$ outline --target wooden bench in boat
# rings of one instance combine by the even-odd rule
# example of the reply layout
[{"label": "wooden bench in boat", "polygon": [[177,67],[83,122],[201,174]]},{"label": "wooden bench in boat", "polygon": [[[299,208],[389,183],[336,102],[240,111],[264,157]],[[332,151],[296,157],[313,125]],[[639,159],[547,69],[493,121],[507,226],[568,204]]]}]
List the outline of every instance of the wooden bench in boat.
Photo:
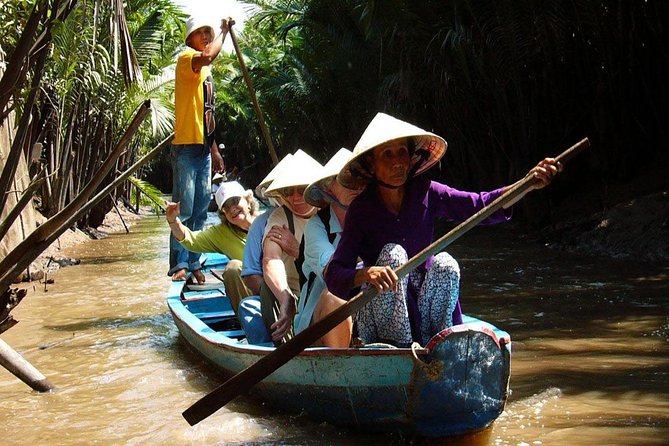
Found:
[{"label": "wooden bench in boat", "polygon": [[219,331],[218,333],[231,338],[238,339],[245,338],[245,333],[243,330],[239,329],[240,330],[235,330]]}]

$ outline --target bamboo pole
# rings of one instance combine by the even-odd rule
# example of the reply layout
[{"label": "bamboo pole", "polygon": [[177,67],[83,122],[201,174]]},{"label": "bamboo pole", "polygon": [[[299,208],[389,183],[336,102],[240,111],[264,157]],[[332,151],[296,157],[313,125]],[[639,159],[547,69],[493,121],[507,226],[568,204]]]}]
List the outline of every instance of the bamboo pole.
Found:
[{"label": "bamboo pole", "polygon": [[125,229],[126,233],[129,233],[129,229],[123,218],[123,217],[118,208],[116,202],[116,198],[112,196],[111,198],[112,200],[113,206],[117,213]]},{"label": "bamboo pole", "polygon": [[31,85],[31,90],[24,105],[24,111],[21,117],[18,128],[4,166],[0,175],[0,209],[4,208],[7,198],[7,193],[11,183],[15,175],[19,160],[23,152],[24,143],[26,139],[31,118],[30,110],[35,102],[47,55],[46,49],[40,53],[35,65],[33,81]]},{"label": "bamboo pole", "polygon": [[9,230],[11,226],[21,213],[28,203],[32,200],[33,194],[42,184],[45,181],[44,170],[42,170],[38,177],[29,184],[16,204],[0,224],[0,240],[4,237]]},{"label": "bamboo pole", "polygon": [[53,385],[49,382],[45,376],[41,373],[10,346],[0,338],[0,365],[1,365],[34,390],[40,392],[47,392],[54,389]]},{"label": "bamboo pole", "polygon": [[233,29],[232,24],[229,27],[229,32],[240,66],[245,82],[248,88],[253,106],[257,116],[262,133],[269,150],[272,161],[275,166],[278,162],[278,157],[265,122],[264,116],[259,106],[255,92],[242,54],[237,41],[236,35]]}]

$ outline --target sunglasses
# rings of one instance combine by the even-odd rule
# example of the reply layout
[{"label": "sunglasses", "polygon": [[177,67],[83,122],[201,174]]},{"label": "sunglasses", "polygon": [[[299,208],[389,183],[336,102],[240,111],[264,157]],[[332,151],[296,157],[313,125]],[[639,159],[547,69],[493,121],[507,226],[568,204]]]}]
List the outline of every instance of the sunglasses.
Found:
[{"label": "sunglasses", "polygon": [[223,212],[228,212],[233,207],[238,205],[241,199],[241,197],[232,197],[227,200],[224,203],[222,207]]},{"label": "sunglasses", "polygon": [[284,189],[279,193],[285,198],[289,198],[292,196],[298,194],[296,195],[302,196],[306,188],[306,187],[301,186],[299,187],[293,187]]}]

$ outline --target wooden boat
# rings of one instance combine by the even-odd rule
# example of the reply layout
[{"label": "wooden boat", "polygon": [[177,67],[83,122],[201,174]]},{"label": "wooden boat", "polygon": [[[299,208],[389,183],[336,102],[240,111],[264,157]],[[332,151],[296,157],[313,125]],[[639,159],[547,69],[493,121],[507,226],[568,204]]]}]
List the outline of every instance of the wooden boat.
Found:
[{"label": "wooden boat", "polygon": [[[305,414],[316,420],[373,431],[400,432],[431,437],[451,436],[478,431],[487,428],[503,411],[507,399],[510,368],[510,339],[508,334],[485,322],[471,317],[465,317],[465,323],[445,330],[434,336],[424,348],[392,348],[376,345],[348,349],[308,348],[254,387],[253,393],[276,408]],[[207,286],[189,286],[182,282],[172,283],[167,302],[180,333],[191,346],[228,375],[236,374],[274,350],[271,346],[248,345],[221,283],[213,275]],[[205,270],[225,267],[228,258],[216,254],[207,256]]]}]

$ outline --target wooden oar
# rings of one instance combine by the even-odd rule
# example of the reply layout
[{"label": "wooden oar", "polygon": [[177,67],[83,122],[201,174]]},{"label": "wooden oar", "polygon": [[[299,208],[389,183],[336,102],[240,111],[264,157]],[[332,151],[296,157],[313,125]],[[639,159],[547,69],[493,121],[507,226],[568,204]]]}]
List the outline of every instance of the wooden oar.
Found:
[{"label": "wooden oar", "polygon": [[[196,424],[215,412],[239,395],[245,393],[252,387],[312,344],[366,304],[377,294],[377,289],[371,288],[351,298],[348,302],[273,351],[228,380],[185,410],[182,414],[191,426]],[[534,176],[527,176],[487,206],[424,249],[395,271],[400,279],[456,240],[465,233],[505,205],[513,203],[530,191],[537,180]],[[589,140],[585,138],[555,158],[563,164],[575,155],[589,146]]]}]

